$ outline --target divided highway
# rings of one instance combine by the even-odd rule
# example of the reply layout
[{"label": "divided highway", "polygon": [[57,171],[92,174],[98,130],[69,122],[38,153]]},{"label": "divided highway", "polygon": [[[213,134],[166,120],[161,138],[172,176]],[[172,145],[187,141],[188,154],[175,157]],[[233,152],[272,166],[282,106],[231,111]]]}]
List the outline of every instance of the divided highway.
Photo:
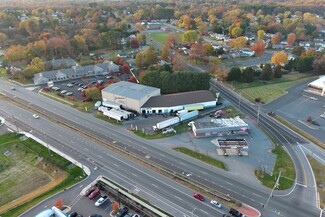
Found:
[{"label": "divided highway", "polygon": [[[87,131],[97,137],[125,148],[138,154],[144,157],[150,156],[150,159],[169,169],[179,173],[192,173],[191,178],[208,186],[218,190],[250,205],[260,210],[263,216],[320,216],[320,210],[314,206],[308,204],[304,197],[297,197],[292,194],[286,196],[280,192],[281,196],[272,198],[267,207],[263,209],[262,206],[266,201],[269,195],[270,191],[262,186],[254,186],[246,181],[241,179],[240,174],[231,174],[210,166],[178,153],[165,148],[153,141],[148,141],[138,137],[120,127],[114,126],[97,119],[90,114],[78,112],[76,110],[26,90],[21,87],[16,87],[16,91],[10,91],[11,85],[1,81],[0,80],[1,92],[7,96],[49,115],[59,121],[69,124],[82,131]],[[176,192],[174,192],[172,198],[180,196],[183,205],[178,205],[187,210],[194,210],[186,207],[187,201],[193,199]],[[96,149],[97,145],[92,145],[90,149],[86,150],[81,147],[77,149],[81,154],[81,160],[88,160],[83,157],[90,154],[91,150]],[[45,132],[45,128],[32,125],[38,131],[55,138],[55,135],[62,135],[55,131]],[[157,180],[153,180],[154,185],[150,186],[143,180],[138,180],[138,183],[142,183],[143,187],[147,188],[161,185]],[[309,185],[308,175],[307,176],[303,174],[298,181]],[[133,168],[124,168],[126,177],[130,178],[134,176],[129,172]],[[106,154],[113,154],[106,149],[98,152],[98,157]],[[172,197],[166,194],[162,186],[162,190],[159,194],[166,199]],[[304,191],[303,186],[297,185],[294,192],[299,191]],[[99,158],[96,159],[100,164],[99,168],[107,165]],[[138,176],[142,176],[141,171],[133,171],[132,173]],[[191,198],[193,191],[188,192],[183,192]],[[120,172],[121,168],[114,168]],[[4,108],[7,112],[12,110]],[[154,193],[158,190],[151,189]],[[287,138],[291,141],[293,137]],[[70,138],[71,142],[76,141]],[[123,158],[117,155],[116,158]],[[96,154],[91,157],[96,158]],[[205,209],[201,207],[199,209]]]}]

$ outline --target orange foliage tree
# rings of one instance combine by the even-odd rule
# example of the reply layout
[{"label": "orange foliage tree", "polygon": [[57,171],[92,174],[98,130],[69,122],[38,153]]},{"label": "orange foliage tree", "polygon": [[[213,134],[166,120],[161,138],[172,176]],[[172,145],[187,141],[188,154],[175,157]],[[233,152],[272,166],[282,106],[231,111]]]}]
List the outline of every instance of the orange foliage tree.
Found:
[{"label": "orange foliage tree", "polygon": [[255,54],[263,54],[265,50],[265,44],[263,40],[259,40],[259,38],[254,45],[250,48],[252,51],[255,51]]},{"label": "orange foliage tree", "polygon": [[119,208],[119,207],[118,203],[114,202],[111,206],[112,206],[112,209],[114,213],[117,213]]},{"label": "orange foliage tree", "polygon": [[272,59],[271,58],[272,63],[280,65],[282,65],[286,63],[288,59],[288,57],[287,53],[286,53],[282,51],[281,52],[277,52],[273,54]]},{"label": "orange foliage tree", "polygon": [[278,32],[274,34],[271,39],[272,44],[279,44],[282,39],[282,34],[279,32]]},{"label": "orange foliage tree", "polygon": [[287,42],[289,46],[293,46],[293,45],[296,40],[296,34],[294,33],[290,33],[287,37]]},{"label": "orange foliage tree", "polygon": [[54,206],[58,208],[59,209],[61,209],[63,206],[63,200],[60,198],[56,201]]},{"label": "orange foliage tree", "polygon": [[239,37],[238,37],[229,41],[229,45],[231,48],[235,48],[238,49],[246,47],[247,43],[247,39],[245,37],[241,36]]}]

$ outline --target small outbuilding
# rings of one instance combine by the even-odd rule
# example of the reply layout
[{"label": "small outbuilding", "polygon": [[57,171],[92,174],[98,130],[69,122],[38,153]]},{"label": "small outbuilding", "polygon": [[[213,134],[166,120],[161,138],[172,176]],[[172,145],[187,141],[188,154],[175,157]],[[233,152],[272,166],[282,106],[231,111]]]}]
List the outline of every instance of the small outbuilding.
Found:
[{"label": "small outbuilding", "polygon": [[325,92],[325,76],[321,76],[320,78],[308,84],[308,89],[306,91],[314,93],[319,95],[324,96]]},{"label": "small outbuilding", "polygon": [[239,156],[246,155],[244,156],[248,155],[248,144],[245,139],[224,139],[218,138],[211,141],[216,147],[216,148],[218,155],[241,155]]}]

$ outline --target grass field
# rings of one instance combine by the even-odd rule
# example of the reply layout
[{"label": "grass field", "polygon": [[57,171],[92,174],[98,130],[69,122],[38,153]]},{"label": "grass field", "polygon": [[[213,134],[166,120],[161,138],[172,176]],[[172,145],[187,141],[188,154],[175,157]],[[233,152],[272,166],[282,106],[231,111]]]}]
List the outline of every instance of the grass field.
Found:
[{"label": "grass field", "polygon": [[289,74],[285,75],[280,79],[275,79],[271,81],[263,81],[257,80],[251,83],[241,83],[237,82],[229,83],[232,85],[236,92],[240,94],[248,100],[252,102],[257,98],[261,98],[261,103],[267,103],[285,94],[287,89],[297,84],[302,82],[310,77],[310,75],[300,73],[298,74]]},{"label": "grass field", "polygon": [[296,174],[294,165],[290,157],[280,145],[277,145],[272,151],[273,153],[277,155],[276,161],[275,164],[273,171],[274,171],[272,176],[260,170],[255,170],[255,174],[258,179],[262,182],[262,184],[270,188],[273,188],[279,173],[280,170],[281,172],[281,177],[279,183],[279,188],[276,189],[279,190],[284,190],[289,188],[293,185]]},{"label": "grass field", "polygon": [[[165,32],[161,33],[155,33],[148,35],[148,37],[162,45],[165,44],[166,39],[169,33]],[[180,43],[181,41],[181,40],[183,33],[179,32],[180,33],[176,33],[178,34],[178,39],[177,39]]]},{"label": "grass field", "polygon": [[189,149],[184,147],[177,147],[172,149],[182,153],[194,158],[198,159],[199,160],[209,164],[213,166],[215,166],[224,170],[228,170],[227,169],[223,162],[220,161],[211,157],[200,153]]},{"label": "grass field", "polygon": [[20,141],[19,137],[22,135],[10,134],[7,134],[0,136],[0,153],[10,152],[9,156],[1,155],[0,164],[0,195],[7,195],[4,197],[0,196],[0,212],[2,217],[11,216],[17,216],[22,212],[43,199],[81,180],[83,176],[82,171],[80,168],[74,166],[70,168],[66,167],[71,164],[71,163],[53,152],[50,155],[47,149],[33,140],[29,139]]},{"label": "grass field", "polygon": [[307,157],[310,163],[314,173],[316,181],[317,187],[317,189],[319,193],[320,203],[320,207],[325,207],[325,189],[324,187],[320,188],[319,184],[325,185],[325,166],[324,166],[317,161],[313,158],[312,157],[307,155]]}]

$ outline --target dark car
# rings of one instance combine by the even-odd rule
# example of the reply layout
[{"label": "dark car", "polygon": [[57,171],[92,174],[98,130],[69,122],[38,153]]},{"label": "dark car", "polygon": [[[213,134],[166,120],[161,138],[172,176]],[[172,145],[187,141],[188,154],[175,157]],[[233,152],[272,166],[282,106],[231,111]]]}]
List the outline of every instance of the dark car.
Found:
[{"label": "dark car", "polygon": [[319,123],[315,121],[311,121],[311,124],[318,126],[320,126],[320,124]]},{"label": "dark car", "polygon": [[87,191],[86,189],[85,196],[86,197],[87,197],[97,188],[93,187],[91,189],[90,187]]},{"label": "dark car", "polygon": [[78,213],[77,217],[83,217],[83,215],[79,214]]},{"label": "dark car", "polygon": [[69,217],[77,217],[78,215],[78,213],[76,212],[74,212],[70,214]]},{"label": "dark car", "polygon": [[119,217],[124,217],[128,212],[129,211],[128,207],[123,207],[125,208],[120,209],[117,214],[116,216]]},{"label": "dark car", "polygon": [[82,86],[84,85],[81,83],[80,82],[77,86],[81,87]]},{"label": "dark car", "polygon": [[244,215],[237,210],[233,208],[232,209],[231,207],[229,212],[232,216],[239,217],[243,217]]},{"label": "dark car", "polygon": [[88,217],[102,217],[102,215],[97,214],[93,214]]},{"label": "dark car", "polygon": [[228,214],[223,214],[223,216],[221,217],[232,217],[228,215],[226,215]]},{"label": "dark car", "polygon": [[195,193],[193,194],[194,198],[195,198],[201,201],[204,201],[205,200],[204,196],[200,195],[202,194]]}]

